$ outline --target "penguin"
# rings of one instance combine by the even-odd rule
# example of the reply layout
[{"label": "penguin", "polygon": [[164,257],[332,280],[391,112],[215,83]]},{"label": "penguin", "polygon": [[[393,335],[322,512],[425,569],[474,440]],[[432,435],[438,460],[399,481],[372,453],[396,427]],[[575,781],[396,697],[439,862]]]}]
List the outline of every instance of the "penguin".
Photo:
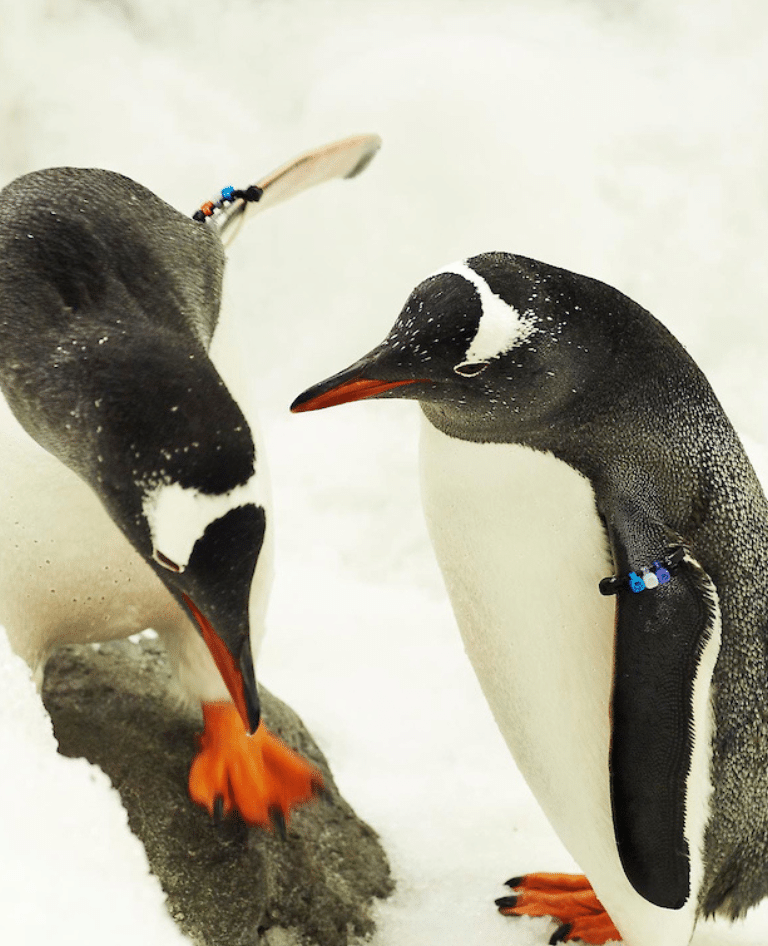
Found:
[{"label": "penguin", "polygon": [[226,352],[213,357],[210,346],[217,335],[226,244],[242,219],[317,182],[359,172],[379,147],[379,137],[366,134],[324,146],[295,159],[244,191],[228,187],[188,218],[127,176],[101,169],[55,168],[26,174],[0,191],[0,556],[0,620],[16,653],[28,662],[39,688],[48,656],[59,645],[110,640],[154,628],[165,643],[183,697],[202,706],[204,728],[188,780],[191,798],[218,820],[235,811],[248,823],[284,830],[291,811],[322,791],[322,774],[261,725],[254,663],[263,629],[272,568],[273,524],[266,466],[255,423],[229,390]]},{"label": "penguin", "polygon": [[302,393],[290,408],[299,413],[367,398],[417,399],[422,415],[420,454],[423,504],[432,541],[468,655],[505,741],[542,808],[584,875],[532,873],[507,881],[515,892],[497,901],[502,914],[550,916],[559,924],[549,942],[622,940],[629,946],[686,946],[700,916],[738,917],[768,893],[768,603],[763,582],[768,566],[768,504],[743,448],[701,370],[678,341],[651,314],[621,292],[597,280],[522,256],[492,251],[447,267],[417,285],[385,340],[352,366]]}]

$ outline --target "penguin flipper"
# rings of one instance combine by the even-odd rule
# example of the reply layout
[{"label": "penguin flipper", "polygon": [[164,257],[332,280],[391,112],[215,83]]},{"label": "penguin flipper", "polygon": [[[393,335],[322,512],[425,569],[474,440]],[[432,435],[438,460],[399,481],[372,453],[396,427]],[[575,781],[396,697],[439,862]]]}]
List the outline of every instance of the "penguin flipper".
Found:
[{"label": "penguin flipper", "polygon": [[236,810],[246,822],[268,828],[273,826],[282,834],[294,808],[310,800],[323,791],[323,777],[319,770],[305,760],[269,731],[262,722],[252,736],[247,733],[239,713],[234,704],[226,702],[202,703],[205,727],[199,739],[199,751],[192,764],[189,777],[189,793],[193,801],[207,809],[215,821]]},{"label": "penguin flipper", "polygon": [[285,163],[257,182],[256,187],[262,192],[257,201],[238,199],[220,209],[210,220],[216,227],[223,242],[227,245],[233,240],[243,220],[290,198],[313,186],[335,178],[351,178],[360,173],[371,161],[381,145],[381,138],[374,134],[361,134],[323,145],[309,151]]},{"label": "penguin flipper", "polygon": [[501,914],[511,916],[547,916],[557,920],[560,925],[549,941],[550,944],[578,940],[596,946],[612,941],[621,940],[621,936],[595,894],[585,876],[542,872],[529,874],[511,879],[506,884],[517,893],[495,900]]},{"label": "penguin flipper", "polygon": [[374,134],[363,134],[350,137],[317,147],[285,163],[256,183],[263,193],[258,203],[250,204],[246,210],[246,217],[292,197],[308,188],[335,178],[350,178],[360,173],[373,158],[381,145],[381,138]]},{"label": "penguin flipper", "polygon": [[[715,588],[705,571],[682,549],[683,542],[668,529],[655,523],[635,507],[608,525],[619,573],[629,572],[634,586],[621,588],[617,596],[614,673],[611,709],[610,788],[615,836],[619,855],[627,878],[637,892],[654,905],[679,910],[690,898],[690,818],[706,819],[706,802],[688,787],[694,761],[694,745],[708,740],[709,684],[720,643],[720,615]],[[672,575],[662,566],[643,583],[640,574],[673,548],[678,559]]]}]

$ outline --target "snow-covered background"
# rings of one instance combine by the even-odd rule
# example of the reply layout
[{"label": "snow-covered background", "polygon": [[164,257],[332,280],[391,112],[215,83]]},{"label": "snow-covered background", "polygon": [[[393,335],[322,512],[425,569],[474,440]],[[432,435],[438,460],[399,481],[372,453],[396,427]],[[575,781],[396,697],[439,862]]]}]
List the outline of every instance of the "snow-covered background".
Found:
[{"label": "snow-covered background", "polygon": [[[278,520],[278,571],[259,676],[300,712],[325,751],[348,800],[382,834],[399,890],[380,910],[375,946],[532,946],[546,941],[553,926],[545,920],[507,920],[493,910],[503,879],[522,870],[572,867],[516,772],[466,663],[421,521],[416,470],[417,415],[413,404],[371,403],[292,418],[286,407],[303,388],[349,363],[382,339],[414,284],[443,264],[484,250],[512,250],[595,276],[619,287],[654,312],[681,338],[706,371],[738,429],[760,447],[766,440],[768,304],[768,132],[765,121],[768,6],[757,0],[472,0],[68,0],[0,0],[0,185],[31,169],[62,164],[108,167],[126,173],[189,213],[225,183],[244,185],[305,148],[348,134],[376,130],[385,144],[369,171],[355,181],[328,184],[256,219],[232,247],[228,277],[229,315],[240,325],[269,450]],[[88,765],[55,756],[50,728],[21,665],[0,645],[0,929],[3,941],[24,944],[181,943],[107,780]],[[694,946],[765,946],[768,909],[760,908],[743,925],[701,925]]]}]

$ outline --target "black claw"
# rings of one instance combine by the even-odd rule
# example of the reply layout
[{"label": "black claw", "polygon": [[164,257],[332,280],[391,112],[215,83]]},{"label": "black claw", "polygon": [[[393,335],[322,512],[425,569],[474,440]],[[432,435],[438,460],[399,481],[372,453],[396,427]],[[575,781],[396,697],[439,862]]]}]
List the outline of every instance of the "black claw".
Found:
[{"label": "black claw", "polygon": [[549,941],[550,946],[563,942],[572,930],[572,923],[562,923],[553,934]]},{"label": "black claw", "polygon": [[505,882],[505,885],[513,889],[519,887],[523,883],[524,879],[524,875],[514,876],[516,877],[511,878]]},{"label": "black claw", "polygon": [[287,838],[287,830],[285,817],[281,809],[276,805],[269,808],[269,815],[273,828],[284,842]]},{"label": "black claw", "polygon": [[224,820],[224,801],[223,796],[217,795],[214,801],[214,804],[212,818],[214,825],[218,827]]},{"label": "black claw", "polygon": [[518,899],[517,894],[512,896],[507,896],[501,897],[495,900],[495,904],[500,908],[512,908],[516,906]]}]

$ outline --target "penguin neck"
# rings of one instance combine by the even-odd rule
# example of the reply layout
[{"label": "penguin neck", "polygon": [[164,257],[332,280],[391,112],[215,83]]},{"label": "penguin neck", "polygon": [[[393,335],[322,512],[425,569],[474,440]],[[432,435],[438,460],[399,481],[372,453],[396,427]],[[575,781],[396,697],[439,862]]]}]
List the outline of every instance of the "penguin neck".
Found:
[{"label": "penguin neck", "polygon": [[420,405],[426,421],[443,434],[458,440],[477,443],[502,443],[519,445],[544,453],[550,453],[589,479],[601,479],[601,472],[597,467],[593,453],[579,449],[578,442],[590,442],[591,438],[581,438],[572,431],[564,431],[562,425],[527,422],[511,413],[502,419],[494,414],[473,409],[466,405],[456,410],[446,405],[422,401]]},{"label": "penguin neck", "polygon": [[[601,515],[617,501],[630,495],[645,514],[680,536],[694,549],[715,583],[734,566],[713,554],[712,548],[729,547],[728,533],[743,528],[765,534],[768,502],[737,437],[707,385],[698,390],[699,402],[694,411],[679,409],[664,413],[662,426],[658,414],[637,402],[629,412],[618,397],[603,416],[569,418],[569,424],[528,426],[511,418],[507,420],[432,402],[420,402],[427,425],[456,440],[475,443],[519,445],[554,457],[590,481]],[[765,543],[757,542],[743,549],[740,567],[758,573],[765,569]],[[714,476],[710,457],[719,456],[719,472]],[[705,415],[707,426],[697,423]],[[674,448],[675,444],[685,444],[685,449]]]}]

